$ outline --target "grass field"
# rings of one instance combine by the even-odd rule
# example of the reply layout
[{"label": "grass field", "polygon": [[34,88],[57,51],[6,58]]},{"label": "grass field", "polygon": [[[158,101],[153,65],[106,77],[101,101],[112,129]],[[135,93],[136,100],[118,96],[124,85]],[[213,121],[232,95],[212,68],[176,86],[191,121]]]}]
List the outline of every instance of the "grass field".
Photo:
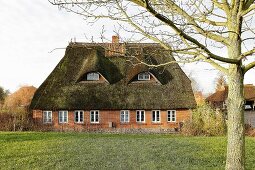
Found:
[{"label": "grass field", "polygon": [[[186,137],[175,135],[125,135],[76,133],[61,133],[49,132],[45,133],[33,132],[0,132],[0,169],[146,169],[224,169],[225,159],[226,141],[226,137]],[[255,138],[246,138],[246,165],[247,169],[255,169]]]}]

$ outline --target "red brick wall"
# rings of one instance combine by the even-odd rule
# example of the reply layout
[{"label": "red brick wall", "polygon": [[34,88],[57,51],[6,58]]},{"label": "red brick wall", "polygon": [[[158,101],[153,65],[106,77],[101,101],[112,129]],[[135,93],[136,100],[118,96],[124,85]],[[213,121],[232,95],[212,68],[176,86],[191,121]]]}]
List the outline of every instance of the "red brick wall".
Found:
[{"label": "red brick wall", "polygon": [[35,124],[42,128],[49,128],[53,130],[88,130],[105,128],[109,128],[109,122],[113,122],[116,128],[159,128],[163,129],[176,128],[179,126],[179,123],[191,118],[191,111],[189,110],[176,110],[176,122],[167,122],[167,111],[165,110],[161,110],[160,119],[161,119],[160,123],[156,123],[152,122],[152,111],[150,110],[146,110],[145,113],[145,123],[140,123],[136,122],[136,110],[130,110],[129,115],[129,119],[131,120],[127,123],[121,123],[120,120],[120,111],[118,110],[100,110],[99,113],[99,123],[90,123],[90,111],[84,111],[84,123],[75,123],[74,120],[74,111],[68,111],[68,123],[59,123],[58,120],[58,111],[53,111],[52,114],[52,123],[43,124],[43,118],[42,111],[40,110],[33,110],[33,117]]}]

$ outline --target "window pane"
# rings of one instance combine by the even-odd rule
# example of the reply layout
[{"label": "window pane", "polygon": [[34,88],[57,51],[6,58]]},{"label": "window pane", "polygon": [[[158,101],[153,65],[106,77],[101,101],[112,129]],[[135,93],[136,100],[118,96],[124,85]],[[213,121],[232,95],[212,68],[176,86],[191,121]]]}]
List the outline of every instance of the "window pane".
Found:
[{"label": "window pane", "polygon": [[138,74],[138,80],[142,80],[143,79],[143,75],[142,74]]},{"label": "window pane", "polygon": [[81,111],[80,114],[80,122],[83,122],[83,116],[84,112]]},{"label": "window pane", "polygon": [[121,122],[124,122],[124,115],[122,113],[121,118]]},{"label": "window pane", "polygon": [[176,112],[174,111],[172,111],[172,121],[176,121]]},{"label": "window pane", "polygon": [[144,121],[144,111],[141,111],[141,121]]},{"label": "window pane", "polygon": [[153,111],[152,114],[152,121],[155,121],[156,120],[155,115],[155,111]]},{"label": "window pane", "polygon": [[150,80],[150,75],[147,71],[146,73],[142,73],[138,74],[138,80]]},{"label": "window pane", "polygon": [[91,111],[91,122],[94,122],[94,111]]},{"label": "window pane", "polygon": [[128,111],[125,115],[125,122],[129,122],[129,114]]},{"label": "window pane", "polygon": [[52,122],[52,112],[48,112],[48,122]]},{"label": "window pane", "polygon": [[157,120],[159,123],[160,119],[160,113],[161,112],[157,111]]},{"label": "window pane", "polygon": [[124,123],[124,111],[121,111],[121,116],[120,114],[121,118],[120,117],[122,123],[123,121]]},{"label": "window pane", "polygon": [[148,74],[144,74],[144,79],[147,80],[149,79],[149,75]]},{"label": "window pane", "polygon": [[62,115],[63,117],[62,113],[64,113],[60,111],[59,114],[59,122],[61,122],[62,124],[63,119]]},{"label": "window pane", "polygon": [[64,121],[62,122],[67,122],[67,112],[66,111],[62,112],[64,113]]},{"label": "window pane", "polygon": [[75,122],[77,122],[79,121],[78,118],[79,120],[78,115],[79,117],[78,113],[80,112],[76,111],[75,114]]},{"label": "window pane", "polygon": [[167,120],[170,121],[170,111],[168,111],[167,116]]},{"label": "window pane", "polygon": [[99,74],[97,73],[88,73],[87,76],[87,80],[99,80]]},{"label": "window pane", "polygon": [[140,120],[140,112],[138,111],[136,112],[137,116],[137,122],[141,121]]},{"label": "window pane", "polygon": [[95,122],[98,122],[99,120],[99,116],[98,111],[96,111],[95,116]]}]

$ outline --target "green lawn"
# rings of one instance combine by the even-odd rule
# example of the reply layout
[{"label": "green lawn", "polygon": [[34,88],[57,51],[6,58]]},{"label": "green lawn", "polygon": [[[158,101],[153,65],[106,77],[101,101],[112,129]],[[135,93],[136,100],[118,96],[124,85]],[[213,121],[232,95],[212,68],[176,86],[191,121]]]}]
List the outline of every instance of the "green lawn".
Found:
[{"label": "green lawn", "polygon": [[[123,135],[76,133],[61,133],[49,132],[45,133],[33,132],[19,132],[15,133],[9,132],[0,132],[0,169],[90,169],[177,169],[224,169],[225,159],[226,141],[226,137],[186,137],[175,135]],[[255,138],[247,138],[246,143],[246,163],[247,169],[255,169]]]}]

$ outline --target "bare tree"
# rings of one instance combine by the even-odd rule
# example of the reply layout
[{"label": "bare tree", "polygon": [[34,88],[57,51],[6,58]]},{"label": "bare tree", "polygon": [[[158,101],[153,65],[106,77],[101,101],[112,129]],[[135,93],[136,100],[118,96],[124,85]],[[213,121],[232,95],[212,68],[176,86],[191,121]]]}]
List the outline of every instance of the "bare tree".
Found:
[{"label": "bare tree", "polygon": [[215,80],[215,86],[216,84],[215,91],[223,89],[227,84],[226,80],[223,74],[220,73],[220,75],[219,73]]},{"label": "bare tree", "polygon": [[[167,50],[169,50],[176,59],[177,62],[201,61],[209,63],[227,76],[229,86],[228,101],[228,137],[227,152],[226,169],[245,169],[244,130],[244,120],[243,116],[244,110],[244,101],[243,84],[244,74],[249,70],[255,66],[254,55],[255,51],[255,47],[250,44],[254,44],[255,38],[254,16],[255,8],[254,0],[158,0],[49,0],[52,4],[57,5],[62,9],[81,15],[87,19],[91,18],[95,20],[107,18],[118,21],[119,26],[124,30],[135,35],[142,35],[142,40],[145,37],[158,43]],[[130,24],[132,28],[128,27],[123,23]]]}]

